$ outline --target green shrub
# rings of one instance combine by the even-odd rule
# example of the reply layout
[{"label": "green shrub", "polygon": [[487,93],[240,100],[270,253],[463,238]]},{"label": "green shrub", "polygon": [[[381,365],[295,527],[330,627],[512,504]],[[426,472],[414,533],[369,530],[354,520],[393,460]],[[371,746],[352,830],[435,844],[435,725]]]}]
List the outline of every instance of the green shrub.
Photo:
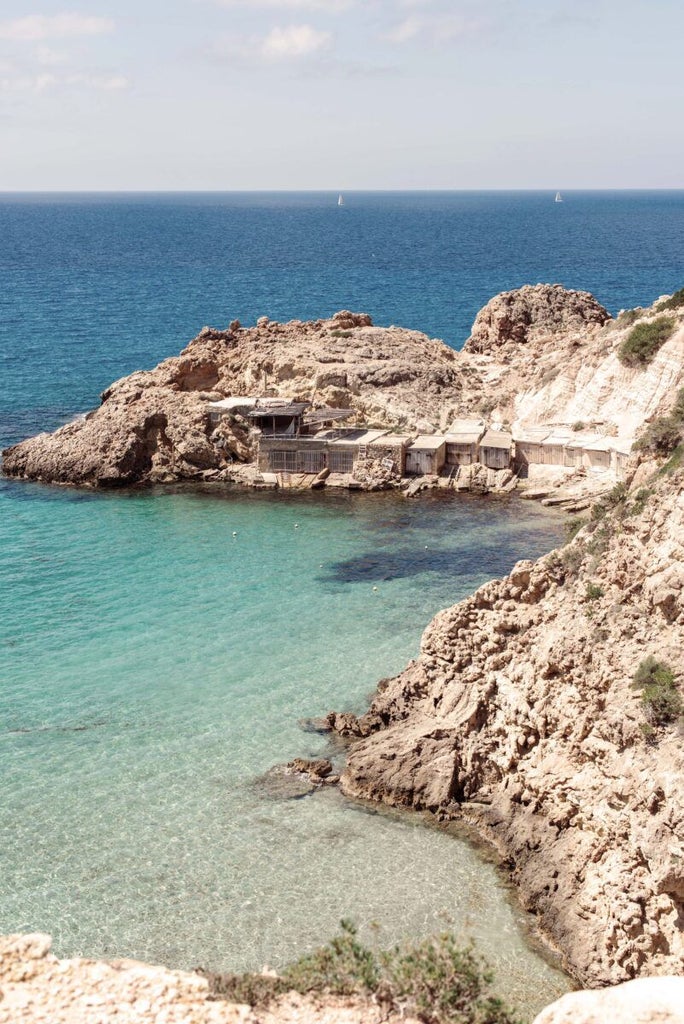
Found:
[{"label": "green shrub", "polygon": [[604,518],[608,512],[623,504],[628,494],[628,489],[625,483],[619,481],[610,491],[605,494],[591,507],[590,514],[592,521],[598,521]]},{"label": "green shrub", "polygon": [[638,307],[636,308],[622,311],[617,320],[617,326],[622,327],[626,327],[635,323],[643,314],[643,307]]},{"label": "green shrub", "polygon": [[676,685],[673,672],[669,667],[652,656],[648,656],[640,664],[633,678],[633,688],[642,690],[641,699],[646,711],[647,723],[653,727],[665,725],[674,721],[684,713],[684,702]]},{"label": "green shrub", "polygon": [[626,514],[630,516],[640,515],[644,510],[649,499],[654,492],[648,488],[640,488],[635,494],[626,511]]},{"label": "green shrub", "polygon": [[622,343],[618,352],[618,357],[623,364],[629,366],[643,366],[648,364],[662,345],[668,340],[674,330],[675,322],[672,317],[661,317],[652,321],[637,324]]},{"label": "green shrub", "polygon": [[680,442],[682,437],[682,424],[673,415],[660,417],[652,421],[644,430],[633,446],[634,450],[661,456],[671,454]]},{"label": "green shrub", "polygon": [[491,994],[492,975],[471,947],[459,947],[453,935],[445,934],[430,938],[414,946],[395,947],[391,950],[376,952],[365,946],[357,939],[354,924],[342,920],[340,934],[327,945],[284,969],[281,976],[206,974],[210,991],[215,997],[255,1005],[267,1004],[274,997],[287,991],[310,992],[370,997],[387,1008],[418,1017],[425,1024],[518,1024],[517,1020],[498,998]]},{"label": "green shrub", "polygon": [[586,587],[585,598],[586,601],[594,601],[604,596],[604,591],[599,585],[589,582]]},{"label": "green shrub", "polygon": [[333,337],[340,338],[347,338],[352,336],[352,331],[348,330],[337,329],[333,329],[329,332]]},{"label": "green shrub", "polygon": [[599,527],[595,529],[591,536],[591,538],[587,543],[587,551],[592,555],[599,557],[607,550],[613,531],[612,527],[610,523],[602,523]]},{"label": "green shrub", "polygon": [[684,466],[684,443],[682,443],[673,451],[669,459],[664,465],[659,472],[662,474],[669,474],[674,472]]},{"label": "green shrub", "polygon": [[587,519],[580,516],[573,516],[564,523],[564,529],[567,543],[571,542],[587,522]]},{"label": "green shrub", "polygon": [[678,393],[670,413],[673,418],[679,422],[684,423],[684,388],[681,388]]},{"label": "green shrub", "polygon": [[658,304],[657,308],[657,312],[677,309],[684,306],[684,288],[682,288],[677,291],[668,299]]},{"label": "green shrub", "polygon": [[577,432],[581,431],[585,429],[585,423],[579,419],[572,424],[572,431]]}]

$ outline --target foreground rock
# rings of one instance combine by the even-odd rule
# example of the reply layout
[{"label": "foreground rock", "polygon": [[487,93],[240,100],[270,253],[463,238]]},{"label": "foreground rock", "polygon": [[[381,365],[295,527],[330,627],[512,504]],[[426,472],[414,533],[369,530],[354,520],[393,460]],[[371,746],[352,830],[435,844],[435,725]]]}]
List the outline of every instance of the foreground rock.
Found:
[{"label": "foreground rock", "polygon": [[[152,370],[136,372],[113,384],[103,394],[100,408],[50,434],[40,434],[5,451],[3,469],[7,475],[49,482],[108,487],[181,481],[225,480],[254,485],[255,440],[247,421],[236,415],[213,423],[209,402],[232,396],[267,396],[353,410],[356,422],[421,433],[445,430],[456,417],[481,417],[497,425],[583,425],[628,436],[669,404],[684,381],[684,310],[674,315],[679,327],[647,367],[624,367],[617,358],[619,346],[633,323],[612,322],[607,311],[588,293],[567,290],[558,285],[536,285],[497,295],[477,316],[472,335],[461,353],[416,331],[393,327],[375,327],[366,314],[343,311],[328,320],[280,324],[261,318],[255,327],[244,328],[235,320],[226,330],[204,329],[177,357],[165,360]],[[473,489],[492,488],[485,469],[475,467]],[[649,320],[657,313],[654,308],[639,311],[639,319]]]},{"label": "foreground rock", "polygon": [[535,1019],[534,1024],[684,1024],[684,978],[664,977],[651,979],[638,979],[604,991],[586,991],[569,993],[547,1008]]},{"label": "foreground rock", "polygon": [[341,787],[349,795],[433,812],[443,818],[463,818],[477,825],[505,856],[523,901],[566,958],[567,965],[584,984],[610,984],[642,974],[684,973],[684,752],[681,724],[658,722],[631,683],[638,666],[649,654],[671,668],[681,698],[684,642],[684,469],[653,481],[651,490],[630,496],[584,528],[569,546],[534,563],[520,562],[507,578],[484,585],[470,598],[436,616],[423,635],[420,656],[397,677],[382,684],[366,716],[330,716],[333,727],[353,738]]},{"label": "foreground rock", "polygon": [[128,960],[106,962],[83,959],[61,960],[50,954],[50,937],[43,935],[16,935],[0,938],[0,1024],[160,1024],[399,1024],[400,1019],[410,1024],[410,1019],[388,1014],[376,1005],[351,998],[303,996],[293,993],[278,998],[265,1010],[211,1000],[206,979],[198,974],[176,971]]}]

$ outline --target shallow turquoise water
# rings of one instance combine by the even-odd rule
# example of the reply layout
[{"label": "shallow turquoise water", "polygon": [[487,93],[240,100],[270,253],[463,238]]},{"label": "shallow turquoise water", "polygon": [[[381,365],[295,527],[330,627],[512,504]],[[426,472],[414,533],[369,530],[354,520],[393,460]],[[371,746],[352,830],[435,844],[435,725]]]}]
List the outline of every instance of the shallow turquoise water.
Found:
[{"label": "shallow turquoise water", "polygon": [[466,843],[401,816],[368,813],[328,791],[297,801],[272,800],[258,782],[272,764],[323,751],[326,740],[302,731],[297,720],[336,708],[362,710],[377,678],[400,670],[418,648],[420,633],[432,614],[523,558],[552,548],[560,532],[558,518],[522,502],[431,496],[415,502],[389,495],[296,496],[218,491],[98,495],[4,482],[0,489],[0,639],[4,680],[0,693],[0,746],[2,865],[0,876],[0,931],[50,931],[60,955],[133,956],[183,967],[250,968],[280,964],[331,936],[342,916],[379,924],[382,942],[433,931],[448,922],[465,935],[473,935],[512,991],[530,1005],[540,1006],[568,984],[525,946],[521,915],[509,903],[498,875]]}]

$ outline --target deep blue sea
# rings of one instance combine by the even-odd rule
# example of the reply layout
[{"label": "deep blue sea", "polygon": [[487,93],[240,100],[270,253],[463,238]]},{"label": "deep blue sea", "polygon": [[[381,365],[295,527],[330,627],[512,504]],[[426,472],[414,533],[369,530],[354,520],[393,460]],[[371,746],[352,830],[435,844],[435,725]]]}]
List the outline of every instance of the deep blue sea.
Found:
[{"label": "deep blue sea", "polygon": [[[377,679],[399,670],[418,650],[421,631],[433,613],[524,558],[549,550],[563,533],[558,516],[519,502],[433,496],[412,503],[394,496],[240,494],[216,489],[94,494],[0,480],[0,931],[48,930],[61,955],[134,956],[184,967],[242,968],[281,963],[329,937],[342,916],[378,925],[384,942],[450,927],[475,941],[496,966],[504,989],[530,1014],[569,984],[526,943],[526,923],[495,870],[468,843],[399,815],[368,812],[327,791],[296,801],[273,800],[258,780],[275,762],[323,751],[326,740],[301,731],[297,719],[339,708],[362,710]],[[331,194],[0,195],[0,445],[58,425],[94,405],[110,381],[175,353],[205,324],[327,316],[342,307],[371,313],[375,322],[413,327],[460,347],[480,306],[500,290],[545,280],[591,291],[614,313],[684,285],[684,193],[567,193],[561,205],[548,193],[347,194],[343,209]]]}]

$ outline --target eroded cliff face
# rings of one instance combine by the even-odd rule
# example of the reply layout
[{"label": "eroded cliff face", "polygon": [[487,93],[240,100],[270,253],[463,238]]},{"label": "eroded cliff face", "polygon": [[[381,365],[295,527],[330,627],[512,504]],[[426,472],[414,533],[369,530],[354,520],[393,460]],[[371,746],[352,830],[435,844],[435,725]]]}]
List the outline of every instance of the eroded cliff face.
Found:
[{"label": "eroded cliff face", "polygon": [[348,795],[433,811],[442,817],[466,818],[478,826],[506,857],[525,905],[539,915],[540,925],[562,951],[572,972],[585,984],[615,983],[639,974],[684,973],[684,751],[680,724],[659,726],[649,740],[644,735],[646,709],[631,682],[639,664],[649,654],[670,666],[680,687],[684,679],[684,470],[655,480],[651,494],[627,497],[602,519],[589,523],[568,546],[534,563],[519,562],[507,578],[484,585],[472,597],[438,614],[423,634],[420,656],[399,676],[382,684],[367,714],[358,720],[340,715],[336,728],[361,737],[352,743],[342,784]]},{"label": "eroded cliff face", "polygon": [[[4,451],[3,471],[8,475],[52,482],[111,487],[132,484],[235,477],[235,468],[254,459],[255,442],[244,419],[212,423],[209,401],[231,396],[266,395],[355,410],[357,422],[423,432],[446,429],[455,417],[485,416],[489,422],[599,426],[604,433],[631,433],[647,419],[662,412],[684,381],[684,309],[674,314],[679,328],[647,368],[626,368],[617,360],[617,351],[631,324],[612,321],[606,310],[588,293],[567,290],[558,285],[535,285],[497,296],[478,314],[471,337],[461,353],[418,332],[395,327],[374,327],[367,315],[342,311],[329,320],[281,324],[262,318],[255,327],[243,328],[236,320],[225,330],[205,329],[176,357],[165,360],[152,370],[136,372],[107,388],[98,409],[50,434],[41,434]],[[657,314],[654,308],[640,311],[640,319],[650,320]]]}]

